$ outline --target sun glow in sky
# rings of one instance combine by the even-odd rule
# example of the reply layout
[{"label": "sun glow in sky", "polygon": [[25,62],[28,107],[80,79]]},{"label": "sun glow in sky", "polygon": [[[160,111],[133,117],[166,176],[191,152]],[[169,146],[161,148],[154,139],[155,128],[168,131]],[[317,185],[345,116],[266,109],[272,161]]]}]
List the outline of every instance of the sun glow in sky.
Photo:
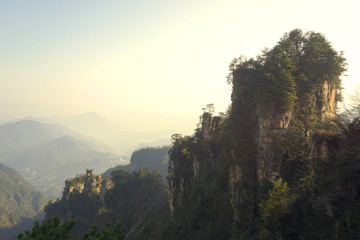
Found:
[{"label": "sun glow in sky", "polygon": [[338,51],[343,51],[349,65],[347,75],[343,79],[345,94],[360,83],[359,60],[360,54],[358,1],[306,0],[299,1],[277,0],[232,1],[192,0],[173,1],[147,0],[123,1],[67,0],[59,1],[37,0],[30,1],[26,0],[10,1],[0,0],[0,121],[31,115],[35,117],[58,117],[92,111],[121,122],[130,129],[168,130],[190,134],[195,127],[202,108],[209,103],[214,103],[217,111],[225,111],[230,101],[230,86],[225,82],[229,63],[235,57],[243,55],[249,58],[254,57],[267,47],[272,48],[284,33],[300,27],[304,31],[312,30],[324,34]]}]

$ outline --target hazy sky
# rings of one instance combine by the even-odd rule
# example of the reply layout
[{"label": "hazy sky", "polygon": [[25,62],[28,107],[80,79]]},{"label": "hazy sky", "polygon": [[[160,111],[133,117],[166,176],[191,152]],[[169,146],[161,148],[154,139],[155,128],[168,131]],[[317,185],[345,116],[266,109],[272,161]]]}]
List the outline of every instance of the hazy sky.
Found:
[{"label": "hazy sky", "polygon": [[225,81],[231,59],[241,56],[254,57],[266,47],[272,48],[284,33],[297,28],[323,33],[332,43],[336,50],[343,51],[349,65],[347,75],[343,82],[346,90],[353,89],[360,80],[359,64],[360,50],[359,28],[360,18],[358,1],[304,0],[251,0],[241,1],[220,0],[214,1],[206,0],[119,0],[115,1],[85,0],[0,0],[0,121],[30,115],[36,117],[50,117],[94,111],[106,117],[123,121],[130,128],[173,128],[174,132],[183,131],[192,132],[203,107],[209,103],[214,103],[217,111],[224,111],[230,102],[230,88]]}]

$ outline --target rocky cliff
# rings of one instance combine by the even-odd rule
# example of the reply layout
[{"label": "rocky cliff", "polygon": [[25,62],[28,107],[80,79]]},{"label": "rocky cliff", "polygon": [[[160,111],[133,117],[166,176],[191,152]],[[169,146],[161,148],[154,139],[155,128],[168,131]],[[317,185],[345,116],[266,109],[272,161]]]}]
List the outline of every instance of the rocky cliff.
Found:
[{"label": "rocky cliff", "polygon": [[[255,182],[260,186],[267,182],[273,182],[280,176],[284,156],[275,145],[280,143],[276,141],[277,134],[283,136],[288,134],[289,126],[300,119],[295,109],[284,111],[274,108],[265,109],[256,104],[250,111],[240,114],[236,113],[240,118],[244,114],[250,114],[249,118],[254,120],[251,132],[248,136],[247,140],[252,148],[247,150],[253,159],[249,159],[252,163],[241,161],[244,151],[239,151],[236,145],[230,149],[232,159],[229,167],[231,200],[230,201],[233,208],[233,218],[235,222],[240,221],[241,210],[240,205],[245,204],[246,200],[251,201],[261,198],[258,194],[248,189],[236,186],[246,185]],[[315,101],[323,103],[315,109],[315,115],[319,117],[317,121],[330,121],[334,119],[336,112],[336,100],[335,102],[336,91],[335,87],[331,87],[329,83],[325,82],[319,89],[318,98],[314,98],[313,105],[316,105]],[[325,159],[329,150],[329,145],[331,134],[324,131],[313,136],[311,157]],[[239,109],[245,109],[247,105],[251,105],[251,103],[243,99],[244,93],[247,89],[242,86],[238,87],[235,83],[234,87],[237,94],[233,94],[232,100],[234,105],[240,105]],[[310,129],[304,129],[304,136],[310,141],[309,133]],[[244,171],[248,176],[244,178]],[[235,142],[238,136],[233,137]],[[300,101],[296,105],[301,106]],[[307,113],[308,116],[314,113]]]},{"label": "rocky cliff", "polygon": [[[246,235],[252,230],[245,227],[259,215],[258,204],[264,197],[270,184],[280,177],[288,178],[289,183],[306,177],[310,172],[304,168],[310,165],[311,158],[325,158],[329,149],[329,137],[325,137],[327,130],[317,127],[325,122],[331,122],[336,114],[336,103],[339,98],[340,78],[345,68],[344,58],[332,48],[330,44],[322,35],[313,32],[304,34],[299,30],[294,30],[283,37],[273,49],[266,51],[256,59],[236,59],[231,63],[229,81],[232,85],[231,106],[224,120],[207,111],[203,114],[198,128],[193,136],[183,137],[177,134],[173,139],[173,145],[170,150],[169,173],[168,179],[170,206],[173,213],[183,205],[192,202],[191,198],[205,199],[209,202],[213,193],[222,191],[215,183],[220,169],[225,168],[228,176],[224,177],[228,183],[221,186],[226,189],[226,198],[232,209],[232,218],[237,230]],[[208,180],[208,185],[204,184],[205,190],[199,187],[208,176],[210,171],[214,179]],[[219,206],[226,208],[225,204]]]},{"label": "rocky cliff", "polygon": [[[266,181],[273,182],[276,178],[280,176],[281,160],[283,159],[274,159],[275,155],[273,145],[274,144],[273,135],[274,131],[276,131],[285,134],[292,120],[295,121],[300,118],[298,117],[295,109],[282,112],[276,109],[260,110],[257,106],[255,113],[256,125],[255,144],[257,147],[257,158],[256,163],[257,181],[259,182]],[[335,87],[331,87],[329,83],[326,80],[319,90],[320,93],[317,101],[323,103],[316,109],[316,113],[319,117],[318,121],[333,120],[336,113],[336,100],[335,102],[336,91]],[[321,143],[318,142],[314,148],[318,149]],[[316,151],[311,154],[318,155]],[[309,128],[304,130],[308,132]],[[301,105],[301,102],[296,104]]]},{"label": "rocky cliff", "polygon": [[175,208],[180,206],[188,196],[191,189],[191,183],[194,177],[196,177],[199,173],[199,169],[205,165],[210,164],[215,161],[215,139],[218,137],[220,128],[222,121],[221,117],[217,116],[212,116],[212,114],[208,112],[204,112],[200,119],[199,129],[198,130],[194,137],[183,137],[180,135],[173,136],[173,140],[175,145],[170,151],[170,155],[168,171],[168,191],[171,214]]},{"label": "rocky cliff", "polygon": [[74,178],[68,179],[65,182],[65,186],[63,191],[63,195],[61,199],[51,201],[45,208],[46,215],[49,219],[53,216],[58,216],[65,220],[73,219],[77,220],[86,221],[90,220],[94,217],[97,210],[98,206],[100,206],[104,195],[108,190],[113,188],[114,186],[111,180],[107,178],[103,179],[100,175],[93,174],[93,170],[87,169],[85,174],[79,175]]}]

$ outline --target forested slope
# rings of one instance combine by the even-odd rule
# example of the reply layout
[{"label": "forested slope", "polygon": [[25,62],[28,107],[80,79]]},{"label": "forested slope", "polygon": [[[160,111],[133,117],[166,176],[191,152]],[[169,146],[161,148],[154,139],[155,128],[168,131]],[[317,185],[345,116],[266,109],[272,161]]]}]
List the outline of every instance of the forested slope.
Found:
[{"label": "forested slope", "polygon": [[55,216],[59,216],[62,220],[68,220],[75,219],[77,222],[71,234],[73,236],[80,236],[85,232],[90,230],[94,222],[97,222],[99,227],[104,227],[108,222],[114,224],[119,220],[126,229],[126,239],[146,239],[162,235],[163,228],[169,219],[169,209],[168,205],[166,187],[159,172],[155,171],[151,173],[144,169],[130,173],[122,169],[118,169],[111,172],[111,178],[103,178],[99,175],[93,174],[92,170],[87,170],[86,173],[65,181],[65,187],[61,199],[52,201],[45,207],[46,219],[50,219]]},{"label": "forested slope", "polygon": [[46,202],[46,197],[38,191],[17,172],[13,169],[6,166],[0,163],[0,239],[10,239],[16,237],[16,232],[11,231],[11,228],[16,226],[18,224],[22,224],[22,226],[18,226],[17,231],[22,229],[22,228],[31,226],[31,223],[26,222],[24,227],[23,222],[36,216],[40,211]]}]

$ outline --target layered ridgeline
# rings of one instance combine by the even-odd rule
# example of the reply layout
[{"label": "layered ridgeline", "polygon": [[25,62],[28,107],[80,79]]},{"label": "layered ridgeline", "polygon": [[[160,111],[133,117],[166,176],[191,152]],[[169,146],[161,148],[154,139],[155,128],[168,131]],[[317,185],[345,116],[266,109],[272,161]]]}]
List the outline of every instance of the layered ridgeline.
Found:
[{"label": "layered ridgeline", "polygon": [[0,126],[0,161],[9,166],[15,169],[38,189],[44,192],[49,196],[60,196],[64,179],[71,177],[87,168],[91,168],[100,171],[104,171],[110,167],[120,163],[122,158],[109,152],[109,148],[105,145],[95,141],[91,138],[73,131],[60,125],[43,123],[31,120],[21,120],[15,122],[7,123]]},{"label": "layered ridgeline", "polygon": [[[198,128],[193,136],[173,135],[173,145],[170,152],[168,185],[170,206],[174,222],[174,234],[168,239],[311,239],[338,238],[345,235],[355,229],[359,230],[358,218],[353,219],[359,209],[357,206],[358,176],[352,184],[350,202],[347,211],[336,198],[345,188],[340,184],[346,184],[339,178],[351,175],[358,170],[358,152],[351,150],[352,170],[341,168],[343,173],[331,180],[336,188],[326,190],[326,182],[331,178],[325,179],[333,168],[337,158],[326,161],[329,151],[341,149],[331,155],[347,152],[349,144],[345,144],[350,132],[348,125],[335,124],[336,104],[341,98],[341,77],[345,70],[346,64],[342,54],[334,50],[329,42],[323,35],[313,32],[304,33],[300,30],[293,30],[282,37],[275,47],[265,51],[255,59],[234,59],[230,65],[228,83],[232,85],[231,105],[227,113],[221,116],[213,116],[213,105],[208,105],[203,114]],[[359,147],[359,140],[351,144]]]},{"label": "layered ridgeline", "polygon": [[38,191],[29,183],[15,170],[0,163],[0,239],[16,239],[17,233],[32,226],[32,218],[36,217],[42,209],[46,202],[46,197]]}]

